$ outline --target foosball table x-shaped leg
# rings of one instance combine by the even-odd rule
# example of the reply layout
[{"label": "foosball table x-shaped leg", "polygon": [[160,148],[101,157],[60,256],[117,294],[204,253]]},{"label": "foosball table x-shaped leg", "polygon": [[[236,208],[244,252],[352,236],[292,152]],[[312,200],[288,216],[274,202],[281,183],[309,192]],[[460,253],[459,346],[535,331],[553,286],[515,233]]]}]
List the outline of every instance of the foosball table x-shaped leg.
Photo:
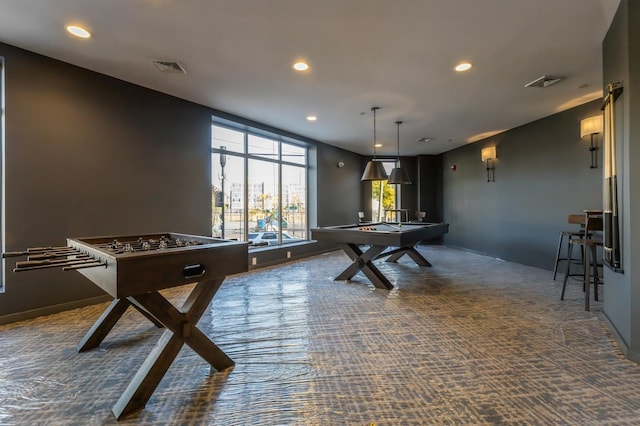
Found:
[{"label": "foosball table x-shaped leg", "polygon": [[[203,358],[216,370],[221,371],[233,366],[234,362],[205,335],[196,326],[200,318],[210,303],[223,281],[223,278],[199,282],[189,294],[180,311],[157,291],[129,297],[129,303],[142,308],[167,329],[163,334],[112,409],[113,413],[117,419],[136,410],[143,408],[185,343]],[[91,330],[98,328],[100,332],[92,334],[105,336],[129,305],[115,300]],[[83,339],[94,343],[99,340],[97,336]],[[87,344],[83,348],[88,349]]]},{"label": "foosball table x-shaped leg", "polygon": [[337,280],[349,280],[361,270],[373,284],[376,288],[391,289],[394,287],[391,283],[376,266],[371,262],[387,247],[383,246],[371,245],[364,253],[357,244],[348,243],[344,243],[340,245],[344,251],[354,262],[334,279]]},{"label": "foosball table x-shaped leg", "polygon": [[77,345],[78,352],[80,352],[98,347],[112,329],[128,308],[130,305],[135,308],[159,328],[164,328],[163,324],[143,307],[131,298],[125,298],[121,299],[114,299],[111,303]]}]

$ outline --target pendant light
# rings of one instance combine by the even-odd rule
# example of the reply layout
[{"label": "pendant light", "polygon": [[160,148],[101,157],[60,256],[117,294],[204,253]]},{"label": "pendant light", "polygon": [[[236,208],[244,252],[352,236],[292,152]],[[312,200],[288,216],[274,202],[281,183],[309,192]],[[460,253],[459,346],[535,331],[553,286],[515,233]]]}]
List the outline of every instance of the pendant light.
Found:
[{"label": "pendant light", "polygon": [[365,168],[364,172],[362,176],[361,181],[377,181],[386,180],[388,177],[383,165],[381,161],[376,160],[376,112],[380,107],[372,107],[371,109],[373,112],[373,141],[374,155],[372,160],[368,162]]},{"label": "pendant light", "polygon": [[389,176],[388,181],[389,184],[411,184],[411,181],[408,176],[405,170],[400,167],[399,146],[400,141],[399,134],[399,128],[402,123],[401,121],[397,121],[397,154],[396,163]]}]

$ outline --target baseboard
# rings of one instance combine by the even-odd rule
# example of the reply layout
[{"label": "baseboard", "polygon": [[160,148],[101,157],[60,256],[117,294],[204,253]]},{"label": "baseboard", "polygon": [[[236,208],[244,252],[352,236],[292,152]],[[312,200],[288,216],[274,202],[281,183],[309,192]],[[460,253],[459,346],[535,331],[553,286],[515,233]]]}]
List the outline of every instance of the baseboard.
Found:
[{"label": "baseboard", "polygon": [[[249,264],[249,272],[263,268],[271,267],[288,263],[323,254],[329,252],[339,250],[339,247],[332,247],[318,246],[315,248],[302,253],[294,251],[291,251],[292,255],[289,259],[284,256],[280,256],[271,260],[262,259],[255,265]],[[249,260],[252,254],[259,256],[260,251],[254,251],[249,253]],[[284,254],[286,246],[277,246]]]},{"label": "baseboard", "polygon": [[640,364],[640,353],[632,349],[622,335],[620,334],[615,326],[605,313],[603,313],[602,317],[607,326],[613,335],[618,345],[626,358],[636,363]]},{"label": "baseboard", "polygon": [[37,317],[49,315],[69,310],[106,302],[113,300],[110,296],[105,295],[95,297],[44,307],[31,310],[0,316],[0,325],[7,324],[32,319]]}]

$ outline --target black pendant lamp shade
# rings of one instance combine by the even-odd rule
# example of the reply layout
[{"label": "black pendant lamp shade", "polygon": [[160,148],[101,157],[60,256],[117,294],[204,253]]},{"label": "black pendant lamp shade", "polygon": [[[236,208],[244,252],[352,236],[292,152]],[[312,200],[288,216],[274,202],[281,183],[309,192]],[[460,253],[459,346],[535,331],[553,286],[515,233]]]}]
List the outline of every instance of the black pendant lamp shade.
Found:
[{"label": "black pendant lamp shade", "polygon": [[387,180],[388,177],[383,165],[382,161],[372,160],[367,163],[361,179],[363,181],[374,181]]},{"label": "black pendant lamp shade", "polygon": [[389,184],[410,184],[412,183],[407,174],[405,170],[400,167],[399,148],[399,128],[402,123],[401,121],[397,121],[397,157],[395,166],[392,170],[389,176],[388,181]]},{"label": "black pendant lamp shade", "polygon": [[388,178],[388,184],[410,184],[412,183],[405,170],[399,167],[395,167],[397,168],[393,168]]},{"label": "black pendant lamp shade", "polygon": [[362,176],[361,181],[375,181],[386,180],[388,177],[383,164],[381,161],[376,160],[376,112],[380,107],[372,107],[371,109],[373,112],[373,135],[374,156],[372,160],[368,162],[365,168],[364,172]]}]

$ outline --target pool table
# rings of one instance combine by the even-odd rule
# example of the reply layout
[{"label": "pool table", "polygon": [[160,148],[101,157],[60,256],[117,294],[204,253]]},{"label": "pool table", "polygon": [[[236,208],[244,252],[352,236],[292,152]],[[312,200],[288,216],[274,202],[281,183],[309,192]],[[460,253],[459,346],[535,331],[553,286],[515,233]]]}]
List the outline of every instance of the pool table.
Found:
[{"label": "pool table", "polygon": [[[374,260],[386,257],[386,262],[396,262],[406,254],[418,265],[428,267],[433,266],[414,248],[418,243],[440,237],[448,232],[448,224],[442,223],[389,223],[382,222],[376,223],[323,227],[312,229],[311,233],[312,239],[339,243],[341,247],[353,262],[350,266],[337,276],[334,280],[349,280],[361,270],[373,284],[376,288],[392,289],[393,285],[373,263]],[[364,252],[361,246],[369,246]]]}]

